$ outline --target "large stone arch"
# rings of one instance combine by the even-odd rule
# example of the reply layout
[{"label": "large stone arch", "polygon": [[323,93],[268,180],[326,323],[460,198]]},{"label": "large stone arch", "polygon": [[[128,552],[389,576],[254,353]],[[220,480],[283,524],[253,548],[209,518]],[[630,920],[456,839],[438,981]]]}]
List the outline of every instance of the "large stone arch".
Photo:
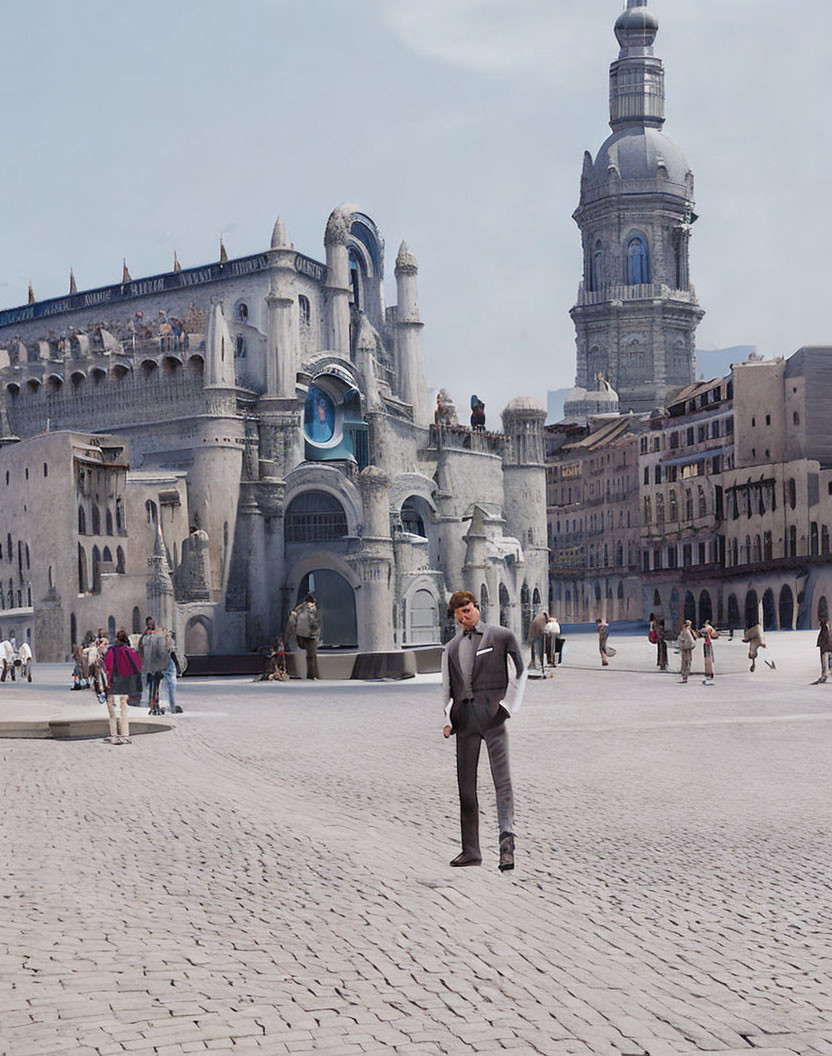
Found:
[{"label": "large stone arch", "polygon": [[212,622],[210,618],[204,615],[198,615],[190,618],[186,624],[184,637],[185,645],[184,651],[187,656],[204,655],[211,653],[212,639]]},{"label": "large stone arch", "polygon": [[778,607],[781,630],[793,630],[795,621],[795,605],[794,594],[789,584],[783,584],[780,591]]},{"label": "large stone arch", "polygon": [[442,609],[445,601],[440,596],[434,581],[427,577],[419,577],[410,585],[403,598],[404,612],[404,646],[440,644],[442,628]]},{"label": "large stone arch", "polygon": [[769,630],[774,630],[777,626],[777,609],[775,599],[774,590],[770,587],[763,593],[763,613],[764,629]]},{"label": "large stone arch", "polygon": [[355,485],[346,479],[340,471],[323,463],[301,467],[287,475],[283,509],[287,511],[292,501],[305,491],[321,491],[332,495],[343,506],[347,519],[348,535],[357,535],[363,523],[363,507],[360,493]]}]

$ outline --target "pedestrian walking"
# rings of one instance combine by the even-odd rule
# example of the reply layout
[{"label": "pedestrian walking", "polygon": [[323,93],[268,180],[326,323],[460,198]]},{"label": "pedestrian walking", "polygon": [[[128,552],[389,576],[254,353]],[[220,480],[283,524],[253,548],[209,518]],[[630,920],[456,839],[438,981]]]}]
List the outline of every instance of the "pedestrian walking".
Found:
[{"label": "pedestrian walking", "polygon": [[176,652],[176,639],[175,632],[169,630],[168,634],[172,646],[168,668],[163,672],[162,679],[166,691],[168,703],[169,714],[182,714],[184,709],[176,703],[176,689],[177,679],[182,673],[181,663]]},{"label": "pedestrian walking", "polygon": [[685,619],[678,638],[681,660],[681,683],[687,683],[691,668],[693,651],[695,647],[696,635],[692,628],[692,623],[690,619]]},{"label": "pedestrian walking", "polygon": [[166,628],[156,628],[148,635],[143,638],[142,669],[148,686],[149,694],[148,702],[149,714],[159,715],[165,713],[159,702],[159,690],[163,679],[169,671],[173,649],[173,642]]},{"label": "pedestrian walking", "polygon": [[832,629],[830,629],[830,622],[828,618],[821,618],[819,625],[819,632],[816,644],[820,652],[820,659],[821,673],[818,683],[825,683],[828,679],[830,664],[830,656],[832,653]]},{"label": "pedestrian walking", "polygon": [[[766,648],[766,644],[763,637],[763,629],[758,623],[745,631],[742,641],[749,645],[748,657],[750,661],[750,672],[755,672],[757,654],[760,648]],[[767,662],[769,667],[774,667],[774,662]]]},{"label": "pedestrian walking", "polygon": [[597,628],[601,661],[602,666],[608,666],[608,658],[615,656],[615,651],[612,647],[608,645],[609,631],[609,625],[603,618],[597,618],[595,622]]},{"label": "pedestrian walking", "polygon": [[30,684],[32,681],[32,669],[33,655],[31,647],[28,642],[24,640],[19,649],[19,653],[21,680],[25,678]]},{"label": "pedestrian walking", "polygon": [[665,623],[663,617],[659,616],[651,612],[649,618],[650,623],[649,636],[650,642],[657,645],[657,665],[661,671],[666,671],[668,666],[667,642],[665,636]]},{"label": "pedestrian walking", "polygon": [[130,744],[128,704],[129,696],[138,691],[138,684],[141,680],[142,661],[137,652],[130,647],[129,638],[125,629],[121,628],[117,631],[115,643],[105,654],[101,664],[106,682],[106,700],[109,717],[109,736],[104,741],[115,745]]},{"label": "pedestrian walking", "polygon": [[543,644],[545,626],[549,621],[548,613],[542,610],[531,621],[527,638],[527,642],[530,646],[531,653],[530,668],[535,668],[537,660],[539,657],[541,671],[545,672],[545,658]]},{"label": "pedestrian walking", "polygon": [[318,645],[322,630],[322,616],[313,592],[308,592],[301,603],[291,612],[286,633],[287,644],[294,633],[298,644],[306,653],[306,678],[315,680],[319,679],[317,656]]},{"label": "pedestrian walking", "polygon": [[562,652],[564,639],[561,635],[561,630],[559,622],[555,616],[551,616],[544,628],[544,652],[552,668],[556,667],[560,662],[562,657]]},{"label": "pedestrian walking", "polygon": [[10,674],[12,682],[16,680],[15,665],[15,651],[12,642],[9,638],[4,638],[0,644],[0,653],[2,653],[2,675],[0,675],[0,681],[5,682],[8,674]]},{"label": "pedestrian walking", "polygon": [[[139,655],[143,661],[145,647],[151,636],[155,630],[155,622],[153,618],[148,616],[145,621],[145,630],[138,642],[137,649]],[[139,701],[139,706],[149,706],[150,694],[150,684],[146,673],[143,673],[141,684],[141,693]]]},{"label": "pedestrian walking", "polygon": [[704,685],[713,685],[715,677],[714,662],[714,649],[713,642],[719,636],[719,632],[712,626],[709,620],[706,619],[699,633],[703,640],[705,673]]},{"label": "pedestrian walking", "polygon": [[513,633],[506,628],[487,625],[481,620],[474,596],[470,591],[456,591],[450,599],[449,613],[458,623],[458,632],[444,651],[442,659],[442,683],[445,723],[442,731],[446,738],[456,734],[456,762],[459,794],[462,850],[449,864],[454,867],[481,865],[477,787],[477,770],[482,741],[486,744],[496,795],[499,836],[499,870],[505,871],[514,869],[515,843],[512,784],[510,775],[508,733],[505,723],[520,708],[527,676],[520,648]]}]

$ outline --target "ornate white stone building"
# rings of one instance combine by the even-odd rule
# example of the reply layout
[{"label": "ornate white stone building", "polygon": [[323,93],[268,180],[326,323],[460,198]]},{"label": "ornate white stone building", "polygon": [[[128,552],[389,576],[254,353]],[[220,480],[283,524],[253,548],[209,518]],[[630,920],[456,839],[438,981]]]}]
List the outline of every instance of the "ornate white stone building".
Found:
[{"label": "ornate white stone building", "polygon": [[663,63],[652,52],[659,22],[643,0],[630,0],[614,25],[621,53],[610,69],[610,135],[594,157],[587,151],[584,158],[579,205],[573,216],[581,231],[584,267],[575,306],[571,310],[577,338],[577,387],[591,390],[598,375],[603,375],[619,395],[621,412],[647,412],[666,403],[667,395],[694,381],[696,327],[703,316],[689,274],[689,237],[694,219],[694,176],[683,153],[663,133],[665,102]]},{"label": "ornate white stone building", "polygon": [[[32,626],[39,659],[61,659],[85,630],[116,623],[135,629],[147,610],[175,625],[187,653],[234,653],[259,647],[285,626],[288,609],[311,587],[324,609],[324,645],[368,651],[435,643],[443,638],[447,593],[464,585],[481,597],[485,617],[522,631],[533,610],[546,601],[547,557],[542,428],[546,410],[533,399],[512,400],[502,413],[503,433],[491,433],[459,425],[449,404],[436,422],[424,368],[416,259],[403,242],[395,262],[397,305],[384,305],[384,241],[373,220],[355,206],[334,209],[325,230],[325,262],[297,252],[279,218],[266,252],[229,260],[222,245],[219,262],[133,281],[126,267],[120,284],[79,293],[72,276],[69,295],[0,312],[0,466],[10,488],[36,489],[36,501],[6,502],[0,514],[0,535],[10,541],[2,561],[15,561],[10,592],[2,591],[1,627],[10,601],[17,624]],[[61,489],[51,517],[42,499]],[[31,541],[18,570],[17,543]]]}]

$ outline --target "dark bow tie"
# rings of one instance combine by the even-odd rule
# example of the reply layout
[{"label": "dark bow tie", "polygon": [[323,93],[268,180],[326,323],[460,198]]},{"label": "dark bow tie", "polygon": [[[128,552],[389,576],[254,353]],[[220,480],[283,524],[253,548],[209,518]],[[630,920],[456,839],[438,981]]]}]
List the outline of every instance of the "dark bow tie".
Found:
[{"label": "dark bow tie", "polygon": [[474,628],[470,628],[463,630],[463,636],[469,638],[473,638]]}]

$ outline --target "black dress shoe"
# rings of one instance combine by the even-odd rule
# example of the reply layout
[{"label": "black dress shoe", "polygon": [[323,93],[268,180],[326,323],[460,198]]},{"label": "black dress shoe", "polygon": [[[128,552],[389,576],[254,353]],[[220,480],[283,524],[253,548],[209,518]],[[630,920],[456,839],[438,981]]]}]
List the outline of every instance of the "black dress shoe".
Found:
[{"label": "black dress shoe", "polygon": [[482,860],[480,857],[475,857],[461,851],[449,864],[453,867],[459,867],[480,865]]},{"label": "black dress shoe", "polygon": [[514,870],[514,835],[511,833],[501,833],[500,838],[500,853],[499,870],[502,871]]}]

